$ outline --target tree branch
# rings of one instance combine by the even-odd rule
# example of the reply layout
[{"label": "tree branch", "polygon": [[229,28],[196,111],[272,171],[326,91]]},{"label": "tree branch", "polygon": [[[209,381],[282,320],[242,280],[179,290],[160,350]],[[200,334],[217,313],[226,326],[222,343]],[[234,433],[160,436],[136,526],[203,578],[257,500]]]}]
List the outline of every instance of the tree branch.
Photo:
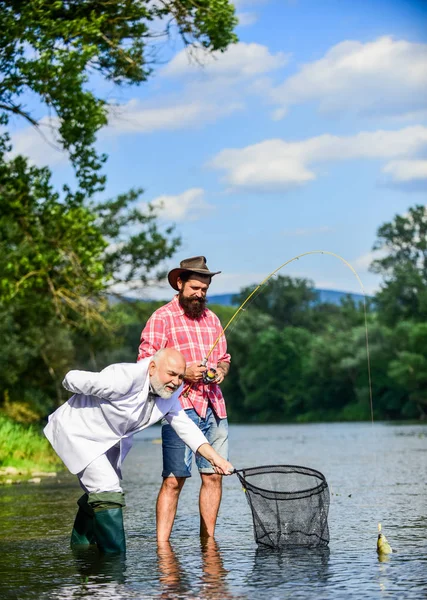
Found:
[{"label": "tree branch", "polygon": [[34,126],[38,128],[39,127],[39,123],[35,120],[27,113],[20,108],[19,106],[11,104],[11,105],[4,104],[0,104],[0,109],[6,110],[13,113],[23,117],[27,120]]}]

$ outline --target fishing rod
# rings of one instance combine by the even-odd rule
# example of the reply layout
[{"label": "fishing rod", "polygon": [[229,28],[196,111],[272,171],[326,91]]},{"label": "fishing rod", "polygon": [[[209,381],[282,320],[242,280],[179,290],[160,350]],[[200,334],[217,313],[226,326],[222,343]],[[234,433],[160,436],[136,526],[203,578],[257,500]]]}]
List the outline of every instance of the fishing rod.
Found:
[{"label": "fishing rod", "polygon": [[[355,276],[360,286],[363,296],[363,300],[367,357],[369,392],[371,419],[373,424],[373,407],[372,388],[369,343],[367,320],[366,293],[359,275],[351,264],[341,256],[334,252],[323,250],[315,250],[302,253],[286,261],[275,269],[269,274],[254,289],[241,304],[217,337],[206,356],[202,362],[202,366],[207,366],[208,360],[220,340],[230,326],[248,303],[254,296],[273,276],[283,268],[295,261],[303,257],[310,255],[319,254],[332,256],[340,260],[346,267],[350,269]],[[216,377],[216,370],[210,367],[203,375],[203,382],[207,384],[214,382]],[[193,384],[190,384],[183,394],[187,396]]]}]

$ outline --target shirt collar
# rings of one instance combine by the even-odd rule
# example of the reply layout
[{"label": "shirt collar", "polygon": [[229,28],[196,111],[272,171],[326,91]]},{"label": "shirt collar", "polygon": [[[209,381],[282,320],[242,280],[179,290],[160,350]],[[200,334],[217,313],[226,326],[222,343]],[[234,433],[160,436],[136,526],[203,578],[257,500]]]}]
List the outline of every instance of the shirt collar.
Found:
[{"label": "shirt collar", "polygon": [[172,302],[174,305],[174,309],[178,314],[182,315],[186,314],[185,313],[179,302],[179,298],[177,293],[173,298]]}]

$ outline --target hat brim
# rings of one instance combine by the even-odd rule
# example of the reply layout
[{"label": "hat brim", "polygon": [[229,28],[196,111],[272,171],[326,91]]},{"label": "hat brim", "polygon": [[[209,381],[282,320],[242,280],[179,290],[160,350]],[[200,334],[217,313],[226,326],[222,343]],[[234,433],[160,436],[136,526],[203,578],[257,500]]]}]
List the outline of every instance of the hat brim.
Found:
[{"label": "hat brim", "polygon": [[221,273],[221,271],[216,272],[212,272],[208,270],[204,269],[192,269],[180,268],[176,268],[171,270],[168,274],[168,280],[171,287],[177,291],[179,291],[177,284],[177,280],[183,272],[187,272],[196,273],[207,277],[211,277],[217,274]]}]

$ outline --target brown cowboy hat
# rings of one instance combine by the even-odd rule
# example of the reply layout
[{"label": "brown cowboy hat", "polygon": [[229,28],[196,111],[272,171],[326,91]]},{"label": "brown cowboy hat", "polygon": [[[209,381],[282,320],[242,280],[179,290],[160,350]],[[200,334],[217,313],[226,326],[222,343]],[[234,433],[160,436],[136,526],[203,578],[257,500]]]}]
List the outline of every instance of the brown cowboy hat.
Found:
[{"label": "brown cowboy hat", "polygon": [[193,272],[202,275],[206,276],[211,277],[217,274],[221,273],[221,271],[215,272],[211,272],[208,268],[206,262],[206,257],[202,256],[197,256],[182,260],[180,263],[180,267],[172,269],[168,274],[168,280],[173,289],[178,290],[177,281],[178,277],[184,272]]}]

